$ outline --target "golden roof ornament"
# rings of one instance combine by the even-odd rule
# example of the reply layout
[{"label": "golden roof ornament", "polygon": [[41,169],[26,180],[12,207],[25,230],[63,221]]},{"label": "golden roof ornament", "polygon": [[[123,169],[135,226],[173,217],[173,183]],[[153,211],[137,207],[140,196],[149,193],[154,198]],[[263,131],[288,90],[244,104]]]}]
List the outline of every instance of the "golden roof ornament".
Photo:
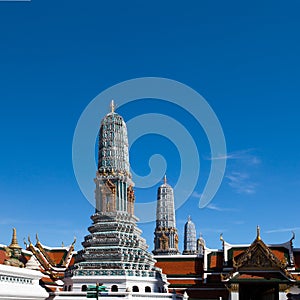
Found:
[{"label": "golden roof ornament", "polygon": [[38,233],[36,233],[36,245],[40,244],[39,237],[38,238]]},{"label": "golden roof ornament", "polygon": [[261,240],[260,233],[260,228],[258,224],[257,226],[257,235],[256,239],[259,240]]},{"label": "golden roof ornament", "polygon": [[9,246],[10,249],[21,249],[22,247],[21,248],[19,244],[18,244],[16,232],[16,228],[13,228],[13,232],[12,241],[10,245]]},{"label": "golden roof ornament", "polygon": [[225,242],[223,237],[223,233],[221,233],[220,236],[220,241],[222,241],[224,243]]},{"label": "golden roof ornament", "polygon": [[76,242],[77,238],[75,237],[74,236],[74,241],[72,242],[72,246],[74,246]]}]

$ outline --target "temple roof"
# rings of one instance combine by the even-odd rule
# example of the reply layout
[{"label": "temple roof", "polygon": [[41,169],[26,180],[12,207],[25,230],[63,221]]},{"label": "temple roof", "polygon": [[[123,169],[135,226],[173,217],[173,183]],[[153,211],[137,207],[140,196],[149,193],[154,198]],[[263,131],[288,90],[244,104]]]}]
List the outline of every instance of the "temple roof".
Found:
[{"label": "temple roof", "polygon": [[[248,279],[253,278],[257,278],[254,276],[261,276],[262,272],[271,273],[279,273],[287,279],[291,281],[295,281],[295,279],[291,273],[287,271],[287,267],[289,264],[287,257],[289,253],[281,244],[277,247],[272,246],[273,249],[265,244],[262,240],[260,236],[260,230],[258,226],[257,230],[257,234],[256,238],[250,246],[244,249],[240,247],[231,249],[231,257],[227,256],[229,254],[224,252],[224,258],[226,253],[227,258],[226,263],[230,260],[232,261],[232,271],[222,278],[226,281],[229,280],[243,279],[245,276],[240,277],[245,271],[249,275]],[[260,275],[256,275],[258,272]],[[267,276],[263,276],[264,278]],[[223,242],[224,245],[224,239]]]}]

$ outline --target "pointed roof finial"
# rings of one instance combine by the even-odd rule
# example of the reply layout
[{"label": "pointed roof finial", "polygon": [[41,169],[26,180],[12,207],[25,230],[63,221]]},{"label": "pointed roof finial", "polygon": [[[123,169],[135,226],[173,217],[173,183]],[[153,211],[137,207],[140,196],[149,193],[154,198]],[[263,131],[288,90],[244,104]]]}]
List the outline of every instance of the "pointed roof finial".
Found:
[{"label": "pointed roof finial", "polygon": [[225,242],[223,237],[223,233],[221,233],[220,236],[220,241],[222,241],[224,243]]},{"label": "pointed roof finial", "polygon": [[191,216],[189,214],[188,218],[188,222],[191,221]]},{"label": "pointed roof finial", "polygon": [[164,184],[168,183],[167,182],[167,178],[165,173],[164,178]]},{"label": "pointed roof finial", "polygon": [[114,113],[115,111],[115,105],[114,100],[111,100],[110,109],[111,107],[111,112]]},{"label": "pointed roof finial", "polygon": [[12,241],[10,245],[9,244],[9,248],[21,249],[21,248],[18,243],[17,238],[16,232],[16,228],[13,228],[13,232]]},{"label": "pointed roof finial", "polygon": [[74,241],[72,242],[72,246],[74,246],[76,242],[77,238],[76,240],[76,237],[74,237]]},{"label": "pointed roof finial", "polygon": [[292,242],[295,238],[295,233],[296,232],[292,231],[292,239],[291,237],[290,242]]},{"label": "pointed roof finial", "polygon": [[40,243],[38,235],[38,233],[36,233],[36,244],[39,244]]},{"label": "pointed roof finial", "polygon": [[261,240],[260,233],[260,228],[258,224],[257,226],[257,235],[256,239],[259,240]]}]

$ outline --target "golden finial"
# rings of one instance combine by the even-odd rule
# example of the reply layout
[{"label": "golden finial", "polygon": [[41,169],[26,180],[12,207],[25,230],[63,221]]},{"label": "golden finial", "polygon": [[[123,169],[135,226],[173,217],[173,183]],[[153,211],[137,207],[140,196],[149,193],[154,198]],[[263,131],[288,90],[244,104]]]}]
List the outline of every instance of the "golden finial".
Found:
[{"label": "golden finial", "polygon": [[39,244],[40,243],[37,232],[36,234],[36,243]]},{"label": "golden finial", "polygon": [[31,246],[32,244],[30,237],[29,235],[28,237],[28,241]]},{"label": "golden finial", "polygon": [[258,224],[257,226],[257,235],[256,239],[259,240],[261,240],[260,233],[260,228]]},{"label": "golden finial", "polygon": [[220,242],[221,240],[224,244],[223,233],[221,233],[220,236]]},{"label": "golden finial", "polygon": [[167,178],[165,174],[164,176],[164,184],[168,183],[167,182]]},{"label": "golden finial", "polygon": [[9,247],[10,248],[12,248],[21,249],[21,248],[18,243],[17,241],[16,228],[13,228],[13,232],[12,241]]},{"label": "golden finial", "polygon": [[115,109],[115,107],[114,100],[111,100],[110,109],[111,107],[111,112],[114,113]]},{"label": "golden finial", "polygon": [[74,241],[72,242],[72,246],[74,246],[76,242],[77,238],[76,240],[76,237],[74,237]]}]

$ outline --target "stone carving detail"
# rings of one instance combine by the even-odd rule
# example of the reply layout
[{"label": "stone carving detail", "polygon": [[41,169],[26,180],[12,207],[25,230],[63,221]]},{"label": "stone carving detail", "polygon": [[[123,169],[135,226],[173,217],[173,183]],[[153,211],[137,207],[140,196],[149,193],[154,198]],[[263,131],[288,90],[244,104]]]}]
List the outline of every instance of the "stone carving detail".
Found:
[{"label": "stone carving detail", "polygon": [[232,292],[238,292],[239,290],[239,284],[235,283],[236,284],[231,284],[229,287],[229,291]]},{"label": "stone carving detail", "polygon": [[179,239],[178,238],[178,234],[176,234],[175,237],[175,247],[177,251],[178,249],[178,243]]},{"label": "stone carving detail", "polygon": [[168,238],[165,234],[164,232],[163,234],[160,238],[160,249],[165,250],[167,250],[169,247]]},{"label": "stone carving detail", "polygon": [[134,208],[135,196],[134,191],[132,185],[130,185],[127,189],[127,193],[128,205],[127,203],[128,207],[127,210],[129,214],[134,214]]}]

